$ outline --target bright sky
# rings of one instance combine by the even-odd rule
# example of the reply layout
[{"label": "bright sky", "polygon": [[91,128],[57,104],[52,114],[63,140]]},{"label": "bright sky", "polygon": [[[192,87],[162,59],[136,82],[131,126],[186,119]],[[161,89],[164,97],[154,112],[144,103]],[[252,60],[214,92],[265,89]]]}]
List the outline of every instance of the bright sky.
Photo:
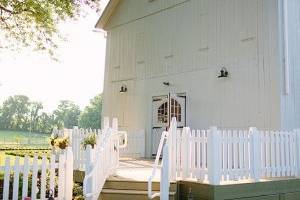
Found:
[{"label": "bright sky", "polygon": [[102,92],[103,88],[104,73],[105,53],[105,45],[106,39],[104,33],[92,31],[99,16],[90,13],[87,17],[75,22],[70,22],[62,24],[60,29],[66,36],[68,41],[61,43],[59,50],[59,62],[50,59],[48,55],[44,55],[28,51],[23,53],[1,52],[0,57],[0,104],[9,96],[20,94],[26,95],[32,100],[42,102],[46,111],[50,112],[55,108],[60,100],[72,100],[82,108],[86,106],[91,98]]}]

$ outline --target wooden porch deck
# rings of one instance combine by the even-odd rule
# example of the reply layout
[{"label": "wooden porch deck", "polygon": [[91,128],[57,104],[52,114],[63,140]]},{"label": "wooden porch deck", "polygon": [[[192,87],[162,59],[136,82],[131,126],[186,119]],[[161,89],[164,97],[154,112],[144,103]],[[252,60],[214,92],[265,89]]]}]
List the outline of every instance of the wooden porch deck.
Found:
[{"label": "wooden porch deck", "polygon": [[[119,167],[116,171],[115,175],[109,177],[109,180],[131,181],[148,181],[148,179],[151,175],[153,168],[154,160],[148,159],[141,159],[125,158],[121,158]],[[157,170],[156,177],[155,175],[154,181],[160,182],[160,166]]]}]

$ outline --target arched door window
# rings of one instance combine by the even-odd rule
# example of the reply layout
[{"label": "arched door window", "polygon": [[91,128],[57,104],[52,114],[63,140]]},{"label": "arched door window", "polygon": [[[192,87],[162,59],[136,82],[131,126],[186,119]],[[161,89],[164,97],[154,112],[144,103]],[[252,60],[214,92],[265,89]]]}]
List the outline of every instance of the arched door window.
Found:
[{"label": "arched door window", "polygon": [[181,108],[181,104],[180,106],[179,102],[172,98],[171,101],[171,108],[170,106],[171,114],[171,120],[174,116],[178,122],[181,122],[181,117],[182,119],[181,114],[182,116]]},{"label": "arched door window", "polygon": [[[170,102],[170,116],[171,118],[176,117],[176,120],[179,122],[181,122],[182,117],[181,104],[180,106],[179,102],[172,98]],[[158,118],[158,123],[168,123],[169,117],[169,111],[168,102],[165,102],[158,107],[157,115],[158,113],[157,120]]]},{"label": "arched door window", "polygon": [[168,123],[168,102],[166,102],[162,104],[158,109],[158,123]]}]

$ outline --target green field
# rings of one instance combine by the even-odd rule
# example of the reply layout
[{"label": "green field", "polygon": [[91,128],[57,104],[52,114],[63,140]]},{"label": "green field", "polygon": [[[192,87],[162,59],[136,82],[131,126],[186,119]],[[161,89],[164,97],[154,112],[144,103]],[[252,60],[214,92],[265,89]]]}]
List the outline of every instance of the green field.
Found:
[{"label": "green field", "polygon": [[26,132],[18,131],[12,131],[0,130],[0,145],[9,146],[9,145],[28,146],[32,146],[47,145],[48,143],[49,134],[43,134]]},{"label": "green field", "polygon": [[[8,131],[0,130],[0,166],[5,164],[5,157],[10,157],[11,159],[11,165],[13,165],[15,156],[11,155],[5,155],[5,151],[17,149],[44,149],[49,148],[49,144],[48,139],[51,136],[47,134],[42,134],[26,132],[18,131]],[[20,163],[22,164],[24,159],[25,158],[20,157]]]}]

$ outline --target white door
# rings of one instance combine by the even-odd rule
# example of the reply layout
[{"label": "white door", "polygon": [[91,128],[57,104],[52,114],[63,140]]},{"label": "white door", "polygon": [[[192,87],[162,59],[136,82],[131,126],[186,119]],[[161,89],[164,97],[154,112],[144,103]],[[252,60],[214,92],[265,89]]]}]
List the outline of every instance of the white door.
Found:
[{"label": "white door", "polygon": [[168,129],[169,126],[172,118],[176,116],[177,124],[178,128],[181,128],[185,126],[186,120],[186,95],[183,93],[179,93],[177,94],[173,94],[158,96],[152,98],[152,155],[156,155],[162,132]]}]

